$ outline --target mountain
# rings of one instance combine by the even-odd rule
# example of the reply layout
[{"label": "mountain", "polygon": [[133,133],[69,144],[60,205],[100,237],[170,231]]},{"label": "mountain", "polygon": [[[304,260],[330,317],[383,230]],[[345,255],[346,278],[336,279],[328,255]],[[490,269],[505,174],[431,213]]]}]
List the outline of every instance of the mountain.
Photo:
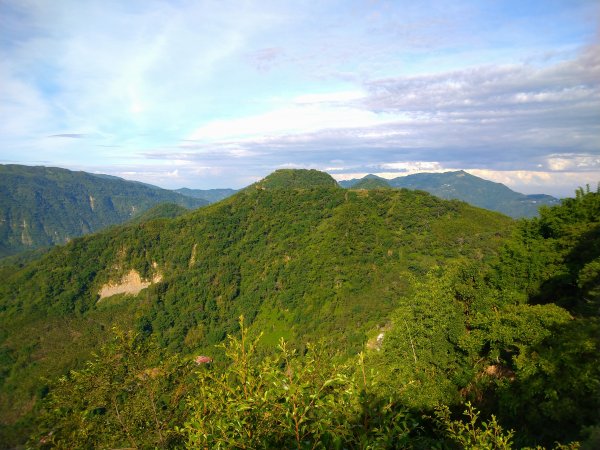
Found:
[{"label": "mountain", "polygon": [[[394,178],[386,181],[391,187],[423,190],[444,199],[458,199],[476,206],[500,212],[514,218],[529,217],[537,216],[539,207],[543,205],[550,206],[558,205],[560,201],[552,196],[540,194],[536,195],[527,195],[515,192],[502,184],[489,181],[472,175],[464,171],[440,173],[421,173]],[[354,179],[340,182],[341,187],[352,188],[361,180]],[[373,175],[367,175],[367,176],[372,179]]]},{"label": "mountain", "polygon": [[246,189],[309,189],[319,187],[338,187],[337,183],[329,174],[312,169],[311,170],[303,169],[278,169],[270,175],[262,180],[252,185]]},{"label": "mountain", "polygon": [[35,167],[16,165],[0,165],[0,258],[26,250],[64,243],[75,237],[94,232],[111,225],[122,223],[158,204],[169,202],[188,208],[195,208],[206,205],[207,201],[184,196],[178,193],[141,183],[123,180],[117,177],[70,171],[65,169],[45,167]]},{"label": "mountain", "polygon": [[390,184],[385,179],[377,177],[365,177],[352,186],[353,189],[380,189],[391,188]]},{"label": "mountain", "polygon": [[299,170],[277,172],[218,203],[171,218],[164,217],[120,225],[76,239],[38,255],[4,260],[0,271],[0,447],[15,448],[29,438],[27,448],[418,448],[579,448],[598,448],[600,397],[600,322],[600,192],[580,191],[556,207],[542,209],[539,218],[520,221],[455,200],[444,200],[424,192],[404,189],[339,189],[327,174]]},{"label": "mountain", "polygon": [[442,200],[423,192],[400,189],[352,191],[340,189],[329,175],[313,171],[284,171],[276,172],[250,187],[220,202],[175,218],[122,225],[70,241],[67,245],[56,247],[35,261],[12,267],[1,267],[3,282],[0,287],[1,358],[0,413],[5,429],[26,428],[35,403],[49,387],[39,377],[55,377],[81,364],[101,343],[106,342],[114,325],[152,335],[164,350],[177,355],[215,354],[214,345],[238,330],[237,319],[242,313],[253,332],[263,331],[263,345],[275,345],[281,336],[296,345],[326,337],[330,346],[350,355],[360,351],[371,332],[389,321],[389,315],[399,304],[399,299],[413,291],[417,279],[434,267],[443,267],[457,259],[480,261],[490,258],[514,225],[509,218],[459,202]]},{"label": "mountain", "polygon": [[229,197],[237,192],[236,190],[232,189],[211,189],[205,190],[197,189],[181,188],[174,191],[184,195],[190,197],[203,199],[210,203],[214,203]]}]

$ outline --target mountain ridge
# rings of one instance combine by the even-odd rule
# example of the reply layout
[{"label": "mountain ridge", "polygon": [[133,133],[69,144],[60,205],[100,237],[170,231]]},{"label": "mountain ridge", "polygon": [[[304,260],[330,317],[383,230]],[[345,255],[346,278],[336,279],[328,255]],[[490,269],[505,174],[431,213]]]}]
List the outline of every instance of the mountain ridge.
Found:
[{"label": "mountain ridge", "polygon": [[[438,173],[418,173],[384,180],[393,188],[403,188],[423,190],[444,199],[455,199],[467,202],[473,205],[502,213],[514,218],[531,217],[537,216],[539,207],[543,205],[548,206],[558,205],[560,200],[545,194],[536,194],[530,195],[522,194],[512,190],[503,184],[490,181],[470,174],[463,170]],[[375,175],[370,174],[361,179],[339,181],[340,187],[351,188],[363,179],[383,179]]]},{"label": "mountain ridge", "polygon": [[125,180],[117,177],[78,172],[60,168],[40,166],[0,165],[0,257],[11,255],[22,251],[64,243],[73,238],[113,225],[125,222],[148,209],[161,203],[174,203],[187,208],[194,208],[206,205],[207,201],[184,196],[178,193],[143,183]]}]

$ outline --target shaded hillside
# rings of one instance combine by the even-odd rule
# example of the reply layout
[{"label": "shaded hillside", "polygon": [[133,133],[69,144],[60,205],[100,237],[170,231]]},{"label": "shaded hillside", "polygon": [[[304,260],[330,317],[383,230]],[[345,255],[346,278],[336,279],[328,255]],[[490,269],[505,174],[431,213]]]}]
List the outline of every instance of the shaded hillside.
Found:
[{"label": "shaded hillside", "polygon": [[168,202],[189,208],[194,208],[208,204],[205,200],[190,198],[177,193],[141,183],[133,182],[110,176],[99,176],[84,172],[75,172],[58,168],[21,166],[17,165],[0,165],[0,257],[31,249],[58,244],[63,244],[72,238],[96,231],[110,225],[122,223],[158,204]]},{"label": "shaded hillside", "polygon": [[[421,173],[394,178],[386,181],[391,187],[423,190],[444,199],[458,199],[476,206],[500,212],[514,218],[527,217],[537,216],[539,207],[543,205],[550,206],[559,204],[559,200],[551,196],[542,194],[530,195],[521,194],[514,191],[502,184],[489,181],[472,175],[464,171],[436,173]],[[339,182],[341,186],[347,188],[352,187],[361,180],[354,179]],[[381,179],[371,175],[364,178]]]},{"label": "shaded hillside", "polygon": [[[361,350],[370,332],[388,321],[388,315],[397,307],[399,298],[412,292],[414,276],[425,274],[432,266],[445,265],[457,258],[478,261],[489,259],[513,223],[506,217],[454,201],[441,200],[423,192],[403,190],[346,191],[338,188],[328,175],[304,171],[279,171],[255,185],[275,188],[247,189],[223,201],[175,219],[160,219],[136,225],[117,227],[101,233],[76,239],[26,266],[5,271],[5,279],[0,289],[0,334],[3,363],[0,407],[5,429],[18,429],[17,423],[31,412],[32,405],[45,389],[38,377],[57,375],[79,363],[107,337],[114,323],[155,337],[162,348],[183,355],[201,351],[214,355],[214,345],[238,330],[237,317],[244,313],[252,330],[264,332],[263,343],[272,346],[281,336],[296,344],[327,337],[328,345],[349,355]],[[136,288],[135,295],[118,294],[100,299],[100,292],[131,292]],[[307,178],[320,184],[312,188]],[[282,186],[303,186],[296,190]]]},{"label": "shaded hillside", "polygon": [[207,190],[197,189],[181,188],[174,191],[176,192],[189,197],[198,198],[203,199],[210,203],[214,203],[229,197],[237,192],[237,190],[231,189],[205,189]]}]

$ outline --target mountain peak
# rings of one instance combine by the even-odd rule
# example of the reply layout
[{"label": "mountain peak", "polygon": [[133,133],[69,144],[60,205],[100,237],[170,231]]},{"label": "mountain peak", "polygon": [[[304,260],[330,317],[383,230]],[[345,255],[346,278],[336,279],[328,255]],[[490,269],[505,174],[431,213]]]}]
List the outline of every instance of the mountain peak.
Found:
[{"label": "mountain peak", "polygon": [[365,177],[356,184],[352,186],[352,189],[380,189],[391,188],[390,184],[384,179],[376,176],[370,177]]},{"label": "mountain peak", "polygon": [[269,189],[279,189],[283,188],[294,189],[304,189],[316,187],[337,187],[337,182],[329,174],[312,169],[279,169],[269,175],[254,185],[258,188]]},{"label": "mountain peak", "polygon": [[369,174],[362,178],[365,179],[379,179],[383,180],[385,179],[374,174]]},{"label": "mountain peak", "polygon": [[525,195],[514,191],[503,184],[494,182],[480,178],[463,170],[439,173],[419,173],[396,178],[388,181],[392,187],[424,190],[432,194],[445,199],[458,199],[476,206],[497,211],[515,218],[537,216],[538,207],[543,204],[556,204],[557,200],[549,196],[538,199],[530,199]]}]

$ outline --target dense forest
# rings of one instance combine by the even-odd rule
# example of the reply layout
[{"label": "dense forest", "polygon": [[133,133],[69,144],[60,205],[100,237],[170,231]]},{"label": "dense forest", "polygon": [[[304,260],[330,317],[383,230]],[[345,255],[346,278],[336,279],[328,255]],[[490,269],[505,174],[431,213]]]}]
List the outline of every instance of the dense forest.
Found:
[{"label": "dense forest", "polygon": [[112,225],[123,223],[137,216],[150,208],[163,203],[173,203],[186,208],[196,208],[208,204],[207,200],[186,196],[176,192],[137,182],[129,181],[117,177],[80,172],[51,167],[34,167],[19,165],[0,165],[0,258],[21,252],[65,243],[73,238],[97,231]]},{"label": "dense forest", "polygon": [[[28,440],[28,447],[53,448],[460,448],[597,448],[600,444],[600,319],[600,193],[582,189],[558,206],[542,208],[538,218],[519,221],[454,200],[442,200],[424,192],[372,186],[367,189],[341,189],[328,175],[313,171],[280,171],[216,204],[175,217],[143,220],[77,239],[34,260],[2,265],[0,293],[0,386],[1,440],[8,449]],[[104,288],[121,286],[132,272],[144,283],[139,291],[103,296]]]}]

